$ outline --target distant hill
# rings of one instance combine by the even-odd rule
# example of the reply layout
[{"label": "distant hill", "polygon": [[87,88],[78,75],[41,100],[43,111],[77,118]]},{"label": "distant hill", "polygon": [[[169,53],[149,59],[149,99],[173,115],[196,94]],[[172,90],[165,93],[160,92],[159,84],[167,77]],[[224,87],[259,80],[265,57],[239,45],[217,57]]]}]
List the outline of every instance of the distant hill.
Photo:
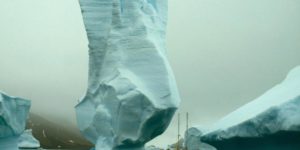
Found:
[{"label": "distant hill", "polygon": [[85,149],[89,149],[94,146],[84,138],[80,133],[78,129],[67,127],[62,126],[48,120],[38,115],[34,114],[30,114],[30,116],[27,123],[27,127],[25,128],[32,129],[33,129],[33,135],[40,141],[42,149],[43,148],[49,149],[62,148],[76,148]]}]

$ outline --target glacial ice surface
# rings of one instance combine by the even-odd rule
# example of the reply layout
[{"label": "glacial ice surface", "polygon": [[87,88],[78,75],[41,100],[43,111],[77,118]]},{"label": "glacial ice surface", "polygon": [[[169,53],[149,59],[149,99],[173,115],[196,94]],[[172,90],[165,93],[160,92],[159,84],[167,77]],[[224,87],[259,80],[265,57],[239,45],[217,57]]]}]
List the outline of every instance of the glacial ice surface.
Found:
[{"label": "glacial ice surface", "polygon": [[19,137],[23,132],[25,128],[27,118],[31,104],[29,100],[21,99],[23,98],[13,97],[9,96],[1,92],[0,93],[0,149],[3,150],[1,149],[17,150],[18,148],[18,139]]},{"label": "glacial ice surface", "polygon": [[167,0],[80,0],[80,5],[89,43],[89,75],[88,88],[84,97],[76,107],[77,118],[78,126],[85,137],[90,141],[96,145],[96,149],[106,150],[117,149],[144,149],[144,144],[164,132],[168,126],[174,113],[178,106],[180,101],[175,80],[166,56],[166,44]]},{"label": "glacial ice surface", "polygon": [[25,130],[21,136],[19,138],[18,143],[18,147],[21,148],[25,148],[27,149],[32,148],[30,149],[38,148],[40,147],[40,143],[32,134],[32,130],[30,129],[26,129],[28,130]]},{"label": "glacial ice surface", "polygon": [[275,150],[279,150],[283,149],[288,150],[296,150],[300,149],[300,106],[300,67],[295,67],[287,76],[285,80],[258,98],[233,112],[219,121],[213,128],[204,133],[201,137],[201,141],[213,144],[217,149],[222,150],[230,149],[234,150],[237,149],[262,150],[266,149]]}]

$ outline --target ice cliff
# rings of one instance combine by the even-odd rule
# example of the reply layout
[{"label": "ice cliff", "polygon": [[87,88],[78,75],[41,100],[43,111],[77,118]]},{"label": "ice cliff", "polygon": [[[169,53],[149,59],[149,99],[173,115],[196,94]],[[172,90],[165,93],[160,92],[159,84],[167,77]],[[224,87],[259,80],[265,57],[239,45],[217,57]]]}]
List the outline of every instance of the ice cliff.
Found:
[{"label": "ice cliff", "polygon": [[30,101],[20,98],[15,97],[11,97],[1,92],[0,93],[0,149],[6,150],[18,150],[18,139],[25,129],[26,121],[29,111],[31,105]]},{"label": "ice cliff", "polygon": [[89,43],[89,75],[88,88],[85,96],[76,107],[77,119],[78,125],[81,131],[87,139],[96,144],[96,149],[106,150],[117,149],[144,149],[144,144],[164,132],[168,126],[174,113],[178,106],[180,101],[174,77],[166,56],[166,45],[165,41],[166,35],[167,11],[167,0],[80,0],[80,5]]},{"label": "ice cliff", "polygon": [[249,150],[296,150],[300,149],[300,67],[297,67],[289,73],[284,81],[268,91],[260,97],[231,113],[222,119],[212,128],[204,133],[199,139],[214,146],[219,150],[240,150],[238,149]]}]

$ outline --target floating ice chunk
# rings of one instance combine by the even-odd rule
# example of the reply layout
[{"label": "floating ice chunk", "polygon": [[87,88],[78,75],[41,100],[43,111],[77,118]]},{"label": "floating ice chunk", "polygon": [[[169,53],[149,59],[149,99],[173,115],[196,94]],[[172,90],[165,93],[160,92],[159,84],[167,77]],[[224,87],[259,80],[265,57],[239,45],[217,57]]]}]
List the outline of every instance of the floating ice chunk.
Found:
[{"label": "floating ice chunk", "polygon": [[201,141],[201,137],[203,134],[203,133],[200,128],[195,127],[191,127],[185,132],[185,136],[184,143],[186,149],[189,150],[215,150],[217,149],[208,144]]},{"label": "floating ice chunk", "polygon": [[32,130],[30,129],[26,130],[25,130],[23,134],[19,137],[18,146],[19,148],[23,148],[30,149],[38,148],[40,147],[40,143],[32,134]]},{"label": "floating ice chunk", "polygon": [[178,139],[180,140],[175,143],[167,146],[167,150],[176,150],[180,149],[178,150],[184,149],[184,139],[182,138],[180,139]]},{"label": "floating ice chunk", "polygon": [[150,146],[148,146],[144,149],[147,150],[162,150],[162,149],[152,145]]}]

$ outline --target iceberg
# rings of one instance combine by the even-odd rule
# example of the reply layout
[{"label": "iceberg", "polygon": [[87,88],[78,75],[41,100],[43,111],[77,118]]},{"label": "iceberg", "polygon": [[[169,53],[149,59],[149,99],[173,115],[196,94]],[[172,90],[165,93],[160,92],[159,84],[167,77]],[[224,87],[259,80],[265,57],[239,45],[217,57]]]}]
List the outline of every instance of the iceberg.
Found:
[{"label": "iceberg", "polygon": [[25,130],[23,134],[19,137],[18,142],[18,147],[20,148],[31,149],[35,149],[40,147],[40,143],[32,134],[32,130],[30,129],[26,129],[28,130]]},{"label": "iceberg", "polygon": [[151,145],[152,146],[148,146],[144,149],[147,150],[160,150],[162,149],[155,146]]},{"label": "iceberg", "polygon": [[219,150],[224,150],[229,149],[233,150],[237,149],[252,150],[266,150],[264,149],[273,150],[296,150],[300,149],[300,99],[300,67],[297,67],[291,71],[283,82],[270,90],[258,98],[233,112],[221,120],[211,129],[201,136],[201,141],[208,143],[214,146]]},{"label": "iceberg", "polygon": [[203,135],[204,130],[201,130],[200,127],[192,127],[188,129],[187,130],[185,133],[184,144],[184,148],[188,150],[217,150],[214,147],[206,143],[204,143],[200,140],[202,135]]},{"label": "iceberg", "polygon": [[150,140],[163,133],[168,126],[179,104],[180,100],[174,76],[166,56],[166,40],[167,6],[167,0],[80,0],[80,5],[89,43],[89,71],[88,88],[85,95],[76,107],[77,123],[83,135],[90,141],[96,145],[96,149],[107,150],[129,149],[134,150],[144,149],[144,145]]},{"label": "iceberg", "polygon": [[16,97],[12,97],[0,92],[0,149],[14,150],[18,150],[18,139],[19,137],[23,132],[25,128],[27,118],[31,104],[31,101]]},{"label": "iceberg", "polygon": [[179,150],[177,149],[181,150],[184,149],[184,139],[182,138],[180,138],[178,142],[177,140],[177,142],[167,146],[167,150]]}]

